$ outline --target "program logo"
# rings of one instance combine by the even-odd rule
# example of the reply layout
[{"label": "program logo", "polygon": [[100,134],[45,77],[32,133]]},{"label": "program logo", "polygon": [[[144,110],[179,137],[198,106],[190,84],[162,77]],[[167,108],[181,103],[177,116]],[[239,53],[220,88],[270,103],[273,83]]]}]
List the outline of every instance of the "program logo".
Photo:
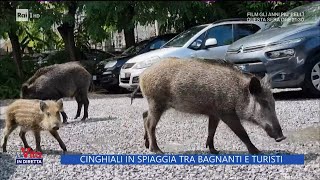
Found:
[{"label": "program logo", "polygon": [[31,165],[29,164],[38,165],[43,165],[43,159],[42,154],[43,153],[34,151],[30,148],[21,148],[21,153],[23,154],[17,154],[16,161],[16,165]]}]

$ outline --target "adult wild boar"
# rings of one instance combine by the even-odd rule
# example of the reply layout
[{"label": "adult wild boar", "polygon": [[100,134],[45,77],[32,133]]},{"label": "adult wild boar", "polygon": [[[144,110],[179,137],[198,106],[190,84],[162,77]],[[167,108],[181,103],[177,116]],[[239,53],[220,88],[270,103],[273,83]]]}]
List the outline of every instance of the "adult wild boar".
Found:
[{"label": "adult wild boar", "polygon": [[37,100],[31,100],[19,99],[14,102],[7,107],[6,113],[5,126],[1,143],[3,149],[3,153],[7,151],[6,147],[8,138],[11,133],[19,126],[21,127],[19,135],[23,143],[25,148],[30,148],[26,140],[25,135],[27,131],[32,130],[34,134],[36,142],[36,151],[41,152],[40,139],[41,139],[40,134],[41,131],[45,130],[49,131],[54,138],[58,141],[60,146],[64,152],[67,151],[66,147],[59,135],[57,130],[61,127],[61,121],[59,112],[63,110],[63,104],[62,99],[58,100],[57,102],[48,100],[47,101]]},{"label": "adult wild boar", "polygon": [[229,63],[225,63],[191,59],[187,60],[183,59],[169,58],[155,64],[146,70],[140,77],[140,88],[143,95],[147,100],[149,108],[148,111],[143,113],[145,133],[145,144],[148,149],[150,144],[150,151],[157,153],[162,153],[157,144],[155,133],[156,126],[162,114],[169,108],[173,108],[179,111],[197,114],[209,115],[208,135],[206,145],[209,149],[211,153],[219,153],[214,147],[213,139],[216,129],[220,120],[227,124],[230,128],[244,143],[251,154],[256,154],[260,152],[252,143],[240,121],[241,120],[253,121],[260,125],[267,133],[267,134],[278,142],[285,139],[275,111],[275,102],[268,81],[267,77],[262,80],[250,74],[244,74]]},{"label": "adult wild boar", "polygon": [[[21,98],[26,99],[56,100],[65,97],[75,97],[78,105],[77,113],[75,117],[77,119],[80,115],[82,106],[84,106],[84,115],[82,120],[85,120],[88,116],[88,105],[89,107],[88,93],[91,82],[92,75],[82,66],[77,62],[67,62],[69,63],[57,64],[41,68],[29,79],[22,85],[21,92]],[[67,123],[67,115],[63,110],[61,113],[63,117],[63,123]]]}]

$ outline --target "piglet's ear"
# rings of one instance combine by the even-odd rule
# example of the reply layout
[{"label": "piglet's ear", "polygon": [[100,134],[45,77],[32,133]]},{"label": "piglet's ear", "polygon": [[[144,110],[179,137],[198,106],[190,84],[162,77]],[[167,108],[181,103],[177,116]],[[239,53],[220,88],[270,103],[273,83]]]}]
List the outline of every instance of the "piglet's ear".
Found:
[{"label": "piglet's ear", "polygon": [[44,111],[48,108],[48,106],[45,102],[41,100],[40,103],[40,107],[41,111],[45,112]]},{"label": "piglet's ear", "polygon": [[58,100],[57,103],[59,107],[59,110],[63,110],[63,102],[62,98]]},{"label": "piglet's ear", "polygon": [[262,92],[262,88],[260,80],[256,77],[252,77],[249,84],[249,90],[252,95],[257,95]]}]

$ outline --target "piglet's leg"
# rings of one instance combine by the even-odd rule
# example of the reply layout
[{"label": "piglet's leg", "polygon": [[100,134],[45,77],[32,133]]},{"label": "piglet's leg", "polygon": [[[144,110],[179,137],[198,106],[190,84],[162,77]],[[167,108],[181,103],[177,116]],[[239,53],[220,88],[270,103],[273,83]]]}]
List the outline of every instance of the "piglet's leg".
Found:
[{"label": "piglet's leg", "polygon": [[9,125],[7,124],[5,128],[4,128],[2,141],[1,142],[1,147],[3,148],[3,152],[7,152],[6,145],[7,147],[7,141],[9,136],[12,132],[15,128],[16,130],[17,125],[16,124],[12,125],[11,124]]},{"label": "piglet's leg", "polygon": [[36,144],[36,151],[38,152],[42,152],[41,145],[40,146],[41,139],[40,132],[38,131],[34,131],[34,133]]},{"label": "piglet's leg", "polygon": [[65,153],[67,150],[65,145],[61,139],[57,131],[56,130],[53,130],[49,131],[53,137],[57,140],[61,148]]},{"label": "piglet's leg", "polygon": [[27,142],[26,140],[25,133],[26,135],[26,130],[23,128],[21,128],[19,134],[20,137],[23,143],[25,148],[30,148],[30,147]]}]

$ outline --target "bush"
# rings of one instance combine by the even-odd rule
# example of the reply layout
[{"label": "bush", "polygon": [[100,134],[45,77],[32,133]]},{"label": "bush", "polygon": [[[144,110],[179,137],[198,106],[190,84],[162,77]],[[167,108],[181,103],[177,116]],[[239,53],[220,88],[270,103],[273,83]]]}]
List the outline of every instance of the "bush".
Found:
[{"label": "bush", "polygon": [[21,81],[17,73],[16,66],[12,58],[13,57],[8,56],[1,59],[0,62],[0,99],[12,99],[19,98],[20,96],[20,89],[23,82],[33,75],[38,68],[35,66],[36,62],[37,61],[30,60],[30,58],[23,58],[22,64],[23,68],[24,76],[25,78]]},{"label": "bush", "polygon": [[16,67],[12,58],[8,57],[6,57],[0,60],[0,98],[2,99],[11,98],[18,98],[20,93],[21,81],[18,76],[16,71]]}]

